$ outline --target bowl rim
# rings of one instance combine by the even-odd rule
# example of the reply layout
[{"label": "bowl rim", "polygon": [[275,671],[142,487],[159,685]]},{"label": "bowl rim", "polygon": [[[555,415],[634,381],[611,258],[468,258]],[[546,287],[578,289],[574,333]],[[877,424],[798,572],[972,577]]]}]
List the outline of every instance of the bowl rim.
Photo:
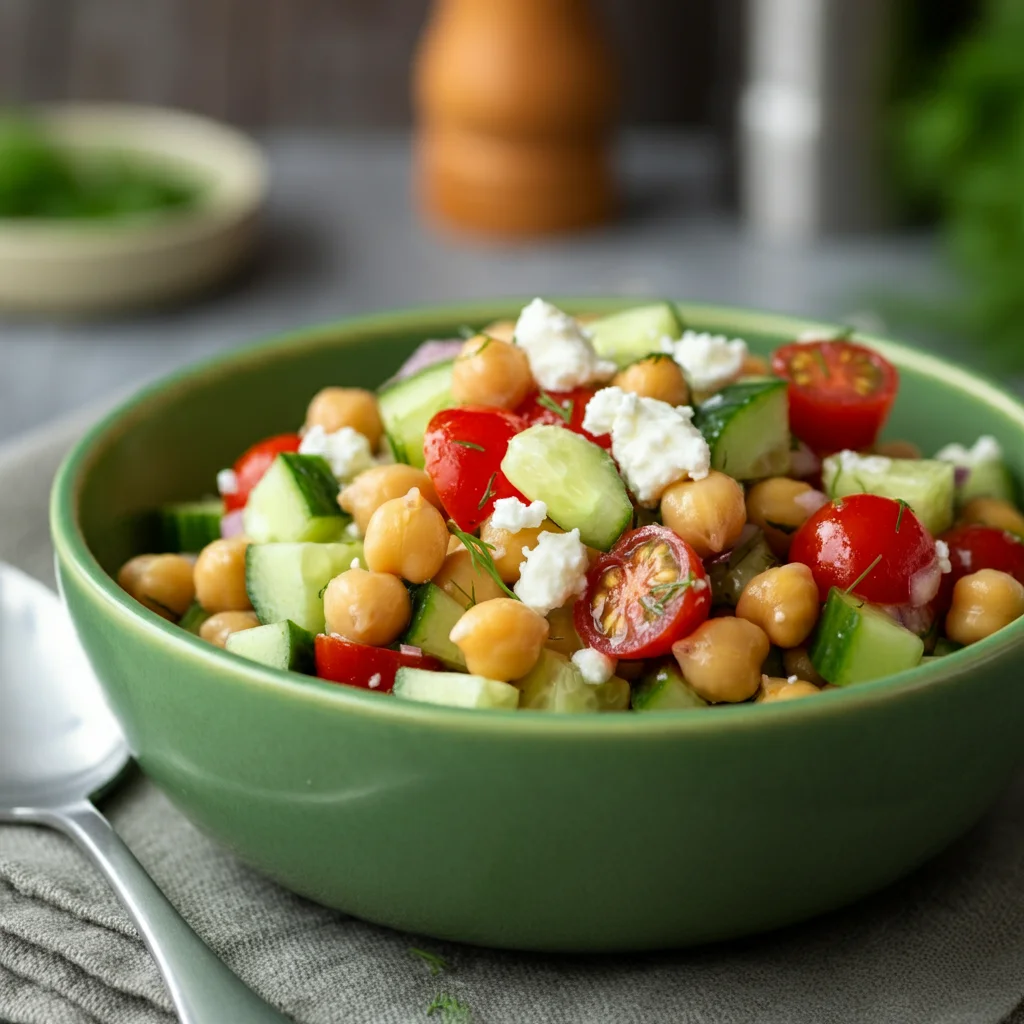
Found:
[{"label": "bowl rim", "polygon": [[[741,729],[847,713],[963,681],[964,676],[1015,650],[1024,652],[1024,618],[975,644],[937,660],[874,681],[823,691],[813,700],[787,701],[755,706],[744,702],[716,715],[695,715],[684,709],[648,714],[564,714],[522,709],[513,714],[493,709],[468,709],[397,700],[391,696],[258,665],[210,645],[138,604],[104,571],[88,547],[78,521],[77,504],[83,481],[105,445],[131,428],[154,399],[168,400],[197,381],[227,375],[240,366],[305,351],[416,330],[428,338],[454,323],[488,322],[513,316],[530,298],[516,298],[382,310],[275,335],[190,364],[143,386],[89,428],[66,455],[53,482],[50,504],[50,527],[59,570],[76,575],[76,582],[113,617],[115,627],[141,631],[146,641],[200,670],[231,675],[233,683],[269,690],[280,697],[308,701],[331,711],[394,723],[418,724],[507,735],[574,736],[606,735],[627,739],[639,735],[670,735],[722,729]],[[1024,402],[991,379],[926,352],[859,331],[856,339],[875,347],[901,369],[906,368],[982,399],[1017,425],[1024,437]],[[703,329],[738,335],[751,331],[797,336],[810,331],[835,334],[842,326],[783,314],[679,301],[679,310]],[[659,300],[634,297],[572,297],[552,298],[562,309],[608,313]]]}]

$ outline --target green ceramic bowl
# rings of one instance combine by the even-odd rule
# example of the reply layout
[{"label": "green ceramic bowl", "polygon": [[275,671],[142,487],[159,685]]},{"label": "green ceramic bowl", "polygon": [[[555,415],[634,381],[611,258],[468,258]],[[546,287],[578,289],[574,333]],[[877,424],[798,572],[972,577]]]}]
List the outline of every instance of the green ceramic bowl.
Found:
[{"label": "green ceramic bowl", "polygon": [[[64,596],[89,656],[142,768],[193,822],[258,870],[298,893],[372,921],[442,938],[530,950],[622,950],[681,946],[771,929],[848,903],[908,873],[969,828],[995,799],[1024,750],[1024,620],[967,650],[893,677],[797,702],[686,712],[587,716],[469,711],[427,706],[265,669],[208,646],[140,607],[118,588],[110,574],[147,543],[137,514],[158,504],[208,493],[215,474],[255,438],[296,427],[312,392],[329,383],[375,386],[424,338],[453,336],[456,327],[513,315],[519,305],[504,303],[381,314],[298,333],[202,364],[143,391],[90,431],[66,460],[52,492],[52,526]],[[903,383],[889,432],[931,449],[993,433],[1024,477],[1024,407],[991,384],[927,355],[881,341],[876,344],[900,369]],[[683,305],[687,320],[699,328],[746,337],[760,353],[816,324],[776,316]],[[628,302],[565,302],[569,309],[613,310]]]}]

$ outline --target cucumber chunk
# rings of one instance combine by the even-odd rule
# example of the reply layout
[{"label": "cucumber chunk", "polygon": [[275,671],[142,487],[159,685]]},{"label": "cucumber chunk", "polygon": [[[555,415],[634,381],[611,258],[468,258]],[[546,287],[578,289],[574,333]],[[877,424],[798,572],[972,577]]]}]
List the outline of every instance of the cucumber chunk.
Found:
[{"label": "cucumber chunk", "polygon": [[788,423],[788,382],[775,378],[751,378],[725,387],[698,407],[694,422],[711,448],[711,467],[741,481],[751,481],[788,474],[791,460],[791,439]]},{"label": "cucumber chunk", "polygon": [[520,705],[523,709],[570,713],[598,712],[628,709],[630,696],[629,684],[624,680],[614,676],[605,683],[596,685],[587,683],[573,663],[562,655],[544,648],[537,663],[530,673],[515,682],[522,695]]},{"label": "cucumber chunk", "polygon": [[432,365],[400,381],[386,385],[378,392],[378,407],[395,459],[420,468],[424,467],[423,439],[429,421],[438,412],[457,404],[450,391],[454,360],[446,360]]},{"label": "cucumber chunk", "polygon": [[287,671],[294,671],[306,674],[315,674],[314,635],[290,620],[284,620],[231,634],[227,639],[226,648],[229,652],[270,667]]},{"label": "cucumber chunk", "polygon": [[251,492],[243,516],[244,532],[257,544],[272,542],[331,542],[340,538],[349,519],[337,503],[339,486],[326,460],[319,456],[284,453],[277,456],[264,476]]},{"label": "cucumber chunk", "polygon": [[260,621],[265,624],[277,623],[287,619],[313,634],[324,632],[325,624],[322,592],[331,579],[350,568],[353,560],[362,556],[362,542],[353,542],[348,544],[288,543],[253,544],[246,550],[246,585],[249,598]]},{"label": "cucumber chunk", "polygon": [[1002,450],[994,437],[986,435],[979,438],[970,449],[956,443],[945,446],[935,454],[934,459],[953,464],[959,481],[956,485],[956,503],[959,508],[974,498],[983,497],[994,498],[1014,503],[1015,491],[1012,476],[1002,457]]},{"label": "cucumber chunk", "polygon": [[464,613],[463,607],[438,586],[432,583],[427,583],[419,588],[414,599],[412,619],[401,642],[418,647],[425,653],[434,656],[450,669],[466,671],[466,662],[461,650],[448,638],[451,630]]},{"label": "cucumber chunk", "polygon": [[632,521],[633,507],[614,463],[608,453],[579,434],[558,425],[534,425],[510,439],[501,468],[507,479],[531,501],[544,500],[550,518],[566,532],[578,527],[582,543],[607,552]]},{"label": "cucumber chunk", "polygon": [[833,499],[859,493],[869,493],[903,500],[908,504],[926,528],[935,536],[952,526],[954,514],[954,467],[951,463],[926,459],[892,459],[881,456],[863,456],[844,450],[823,460],[822,475],[824,491]]},{"label": "cucumber chunk", "polygon": [[164,506],[159,510],[161,543],[164,550],[176,553],[198,553],[207,545],[221,537],[220,526],[224,505],[220,498],[191,502],[177,503]]},{"label": "cucumber chunk", "polygon": [[894,621],[888,614],[853,595],[832,587],[825,605],[815,639],[809,651],[811,661],[818,673],[830,683],[841,686],[864,682],[890,675],[920,664],[925,649],[922,639]]},{"label": "cucumber chunk", "polygon": [[436,672],[405,667],[400,667],[397,671],[393,691],[395,696],[403,699],[441,705],[470,708],[513,710],[519,705],[520,691],[508,683],[477,676],[451,672]]},{"label": "cucumber chunk", "polygon": [[676,664],[666,663],[655,670],[647,673],[636,683],[632,691],[631,706],[635,711],[652,711],[704,708],[709,706],[688,684]]},{"label": "cucumber chunk", "polygon": [[732,549],[727,558],[708,562],[706,567],[712,590],[712,605],[735,607],[745,587],[755,576],[779,564],[762,531],[755,527],[748,538]]},{"label": "cucumber chunk", "polygon": [[199,603],[194,601],[185,612],[178,624],[179,627],[195,635],[199,635],[200,628],[205,621],[211,617],[211,613],[207,612]]},{"label": "cucumber chunk", "polygon": [[586,329],[591,335],[596,352],[603,358],[614,360],[621,368],[652,353],[661,352],[660,343],[663,337],[678,339],[685,329],[685,324],[674,304],[663,302],[630,309],[598,319],[586,325]]}]

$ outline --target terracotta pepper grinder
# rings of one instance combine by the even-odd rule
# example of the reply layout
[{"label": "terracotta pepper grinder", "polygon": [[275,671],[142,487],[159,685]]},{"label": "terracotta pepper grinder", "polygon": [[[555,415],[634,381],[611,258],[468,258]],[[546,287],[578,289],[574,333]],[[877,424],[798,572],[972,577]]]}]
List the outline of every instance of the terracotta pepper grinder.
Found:
[{"label": "terracotta pepper grinder", "polygon": [[540,235],[578,228],[606,221],[616,207],[611,163],[611,133],[617,98],[616,75],[589,0],[437,0],[415,58],[414,99],[418,116],[416,147],[416,186],[421,205],[428,216],[458,226],[498,236]]}]

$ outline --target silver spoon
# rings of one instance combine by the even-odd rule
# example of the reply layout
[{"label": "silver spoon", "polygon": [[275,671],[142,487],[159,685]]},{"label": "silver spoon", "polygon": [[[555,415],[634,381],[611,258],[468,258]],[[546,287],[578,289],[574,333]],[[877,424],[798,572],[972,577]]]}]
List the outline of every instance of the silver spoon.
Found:
[{"label": "silver spoon", "polygon": [[246,987],[212,952],[187,925],[89,799],[118,779],[130,758],[125,740],[108,708],[59,599],[45,585],[0,562],[0,821],[34,823],[53,827],[73,839],[105,875],[137,927],[158,965],[182,1024],[281,1024],[288,1019]]}]

